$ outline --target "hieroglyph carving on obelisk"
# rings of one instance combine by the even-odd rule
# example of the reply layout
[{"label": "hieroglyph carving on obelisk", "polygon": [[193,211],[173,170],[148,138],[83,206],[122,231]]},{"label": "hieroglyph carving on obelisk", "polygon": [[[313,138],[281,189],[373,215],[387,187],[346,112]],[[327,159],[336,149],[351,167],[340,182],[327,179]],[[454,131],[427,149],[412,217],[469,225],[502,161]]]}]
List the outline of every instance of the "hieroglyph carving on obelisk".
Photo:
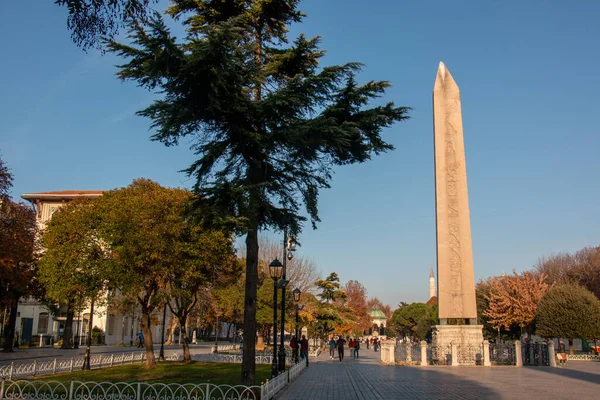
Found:
[{"label": "hieroglyph carving on obelisk", "polygon": [[459,88],[445,65],[440,61],[433,93],[436,202],[437,267],[439,314],[441,323],[448,319],[477,319],[475,292],[467,182],[460,95]]}]

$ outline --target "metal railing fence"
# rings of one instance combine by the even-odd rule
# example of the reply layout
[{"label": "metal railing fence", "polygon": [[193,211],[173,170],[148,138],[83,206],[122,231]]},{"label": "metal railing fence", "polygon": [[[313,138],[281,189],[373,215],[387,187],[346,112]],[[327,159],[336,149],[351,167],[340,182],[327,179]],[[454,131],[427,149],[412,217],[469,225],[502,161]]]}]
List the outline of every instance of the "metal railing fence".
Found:
[{"label": "metal railing fence", "polygon": [[260,396],[260,400],[270,400],[289,383],[296,379],[300,374],[306,367],[306,362],[301,361],[290,368],[283,373],[261,385]]},{"label": "metal railing fence", "polygon": [[[57,359],[39,362],[35,361],[31,363],[4,365],[0,367],[0,378],[12,380],[16,378],[22,378],[48,375],[82,369],[84,361],[83,357],[78,358],[64,359]],[[90,360],[90,367],[93,369],[103,368],[126,364],[145,361],[145,352],[141,352],[133,353],[122,353],[106,355],[100,355],[92,356]],[[181,359],[181,355],[177,354],[166,355],[166,360],[176,361]],[[154,357],[158,358],[157,353]]]},{"label": "metal railing fence", "polygon": [[2,380],[0,387],[0,398],[21,399],[35,399],[39,398],[50,399],[77,400],[111,400],[118,399],[139,400],[162,399],[195,400],[205,399],[218,400],[258,400],[262,389],[258,386],[243,386],[217,385],[209,383],[195,384],[170,384],[138,382],[131,383],[119,382],[115,383],[105,382],[89,382],[71,381],[70,383],[26,381],[10,381]]},{"label": "metal railing fence", "polygon": [[200,400],[204,399],[217,400],[270,400],[288,384],[297,378],[306,367],[306,361],[291,366],[288,370],[272,379],[267,381],[259,386],[229,385],[217,385],[209,383],[195,384],[158,383],[136,382],[131,383],[123,382],[89,382],[73,381],[69,383],[19,380],[15,381],[2,378],[0,385],[0,399],[35,399],[39,398],[69,400],[112,400],[117,399],[140,400],[170,399],[187,400]]},{"label": "metal railing fence", "polygon": [[500,342],[502,343],[491,342],[489,346],[490,356],[490,360],[493,365],[516,365],[516,359],[515,344],[510,342]]}]

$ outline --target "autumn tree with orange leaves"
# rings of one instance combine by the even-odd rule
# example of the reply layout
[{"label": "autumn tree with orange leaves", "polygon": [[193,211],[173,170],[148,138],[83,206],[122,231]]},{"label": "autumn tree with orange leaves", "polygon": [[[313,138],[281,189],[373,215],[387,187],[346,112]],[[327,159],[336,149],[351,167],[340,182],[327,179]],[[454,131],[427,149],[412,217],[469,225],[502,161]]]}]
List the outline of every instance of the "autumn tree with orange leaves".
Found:
[{"label": "autumn tree with orange leaves", "polygon": [[532,331],[532,326],[536,313],[538,303],[549,287],[546,281],[546,275],[542,273],[538,275],[528,271],[524,272],[520,275],[513,271],[513,276],[494,277],[489,280],[489,293],[485,296],[490,307],[482,313],[488,319],[488,323],[496,329],[502,329],[509,330],[515,327],[519,327],[521,331]]},{"label": "autumn tree with orange leaves", "polygon": [[367,290],[361,283],[355,280],[349,280],[344,287],[346,293],[347,301],[346,305],[351,309],[356,319],[351,324],[351,330],[356,334],[361,335],[370,328],[371,320],[368,314],[367,299]]},{"label": "autumn tree with orange leaves", "polygon": [[38,288],[36,277],[35,252],[36,223],[35,214],[32,208],[22,203],[13,202],[9,195],[13,178],[11,172],[0,157],[0,302],[5,310],[9,310],[4,331],[4,352],[12,352],[12,345],[14,340],[17,315],[17,310],[19,299],[34,293]]}]

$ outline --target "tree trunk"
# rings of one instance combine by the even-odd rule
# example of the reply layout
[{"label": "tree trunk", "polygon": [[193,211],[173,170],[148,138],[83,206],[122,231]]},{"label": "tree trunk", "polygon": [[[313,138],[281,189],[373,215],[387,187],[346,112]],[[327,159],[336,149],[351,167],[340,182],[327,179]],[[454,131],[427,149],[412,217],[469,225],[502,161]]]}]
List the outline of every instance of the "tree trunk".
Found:
[{"label": "tree trunk", "polygon": [[[130,346],[133,346],[133,341],[134,341],[133,337],[134,333],[135,313],[135,311],[132,311],[131,321],[130,334]],[[137,333],[137,330],[136,331]]]},{"label": "tree trunk", "polygon": [[187,338],[187,316],[186,316],[179,318],[181,329],[180,328],[181,333],[183,350],[183,362],[187,362],[191,361],[189,346]]},{"label": "tree trunk", "polygon": [[258,224],[249,229],[246,239],[247,254],[246,257],[246,275],[245,290],[244,313],[244,329],[243,336],[244,340],[243,349],[242,374],[241,380],[243,385],[253,385],[255,380],[255,349],[256,327],[257,288],[258,282],[258,257],[259,253],[258,234]]},{"label": "tree trunk", "polygon": [[86,345],[86,349],[84,357],[84,363],[82,367],[83,370],[91,370],[91,356],[92,334],[93,325],[94,307],[94,302],[95,298],[92,296],[90,303],[90,315],[88,323],[88,328]]},{"label": "tree trunk", "polygon": [[569,353],[570,355],[574,355],[574,352],[573,339],[569,339],[568,341],[569,345]]},{"label": "tree trunk", "polygon": [[232,325],[230,322],[228,325],[227,333],[226,338],[229,342],[231,340],[231,336],[230,338]]},{"label": "tree trunk", "polygon": [[73,301],[69,300],[67,307],[67,313],[64,332],[63,335],[63,342],[60,349],[68,349],[72,348],[71,343],[72,334],[73,330],[73,322],[74,316]]},{"label": "tree trunk", "polygon": [[126,322],[125,324],[126,319],[125,315],[123,312],[122,319],[122,323],[121,338],[120,343],[119,341],[118,346],[124,346],[124,340],[126,328]]},{"label": "tree trunk", "polygon": [[141,326],[144,337],[144,343],[146,355],[145,369],[153,369],[157,366],[156,360],[154,355],[153,346],[152,333],[150,327],[150,314],[151,310],[146,305],[142,309]]},{"label": "tree trunk", "polygon": [[4,334],[4,341],[3,352],[13,352],[13,346],[15,338],[15,330],[17,315],[18,304],[19,296],[10,303],[10,313],[8,323],[5,327]]},{"label": "tree trunk", "polygon": [[167,334],[167,339],[165,343],[165,345],[169,345],[173,344],[173,339],[175,328],[176,328],[178,324],[178,320],[175,318],[171,318]]}]

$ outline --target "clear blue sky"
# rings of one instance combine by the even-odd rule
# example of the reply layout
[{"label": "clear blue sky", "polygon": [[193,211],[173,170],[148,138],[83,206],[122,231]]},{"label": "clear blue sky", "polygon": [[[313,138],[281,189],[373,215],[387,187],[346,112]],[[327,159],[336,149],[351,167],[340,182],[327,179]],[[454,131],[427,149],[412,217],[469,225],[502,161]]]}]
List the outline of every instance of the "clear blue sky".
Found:
[{"label": "clear blue sky", "polygon": [[[600,244],[600,130],[597,116],[600,109],[600,23],[600,3],[593,1],[409,1],[307,0],[300,5],[309,16],[293,31],[323,36],[327,64],[360,61],[368,66],[360,78],[388,80],[394,85],[385,98],[413,108],[411,119],[386,131],[383,136],[398,148],[365,164],[337,169],[331,188],[320,196],[321,223],[317,232],[307,228],[301,238],[303,254],[314,259],[323,273],[338,272],[342,280],[361,280],[371,296],[378,296],[394,308],[400,301],[427,301],[429,265],[435,264],[435,232],[431,93],[439,60],[444,61],[461,88],[476,279],[531,267],[540,256]],[[19,198],[22,193],[72,189],[109,189],[127,185],[136,177],[148,177],[164,185],[190,187],[193,182],[179,172],[194,160],[187,147],[169,148],[150,141],[149,122],[133,113],[149,103],[153,96],[131,83],[122,83],[114,77],[117,58],[92,52],[86,54],[71,42],[66,26],[65,11],[49,1],[19,0],[0,4],[0,80],[0,152],[14,174],[13,197]]]}]

